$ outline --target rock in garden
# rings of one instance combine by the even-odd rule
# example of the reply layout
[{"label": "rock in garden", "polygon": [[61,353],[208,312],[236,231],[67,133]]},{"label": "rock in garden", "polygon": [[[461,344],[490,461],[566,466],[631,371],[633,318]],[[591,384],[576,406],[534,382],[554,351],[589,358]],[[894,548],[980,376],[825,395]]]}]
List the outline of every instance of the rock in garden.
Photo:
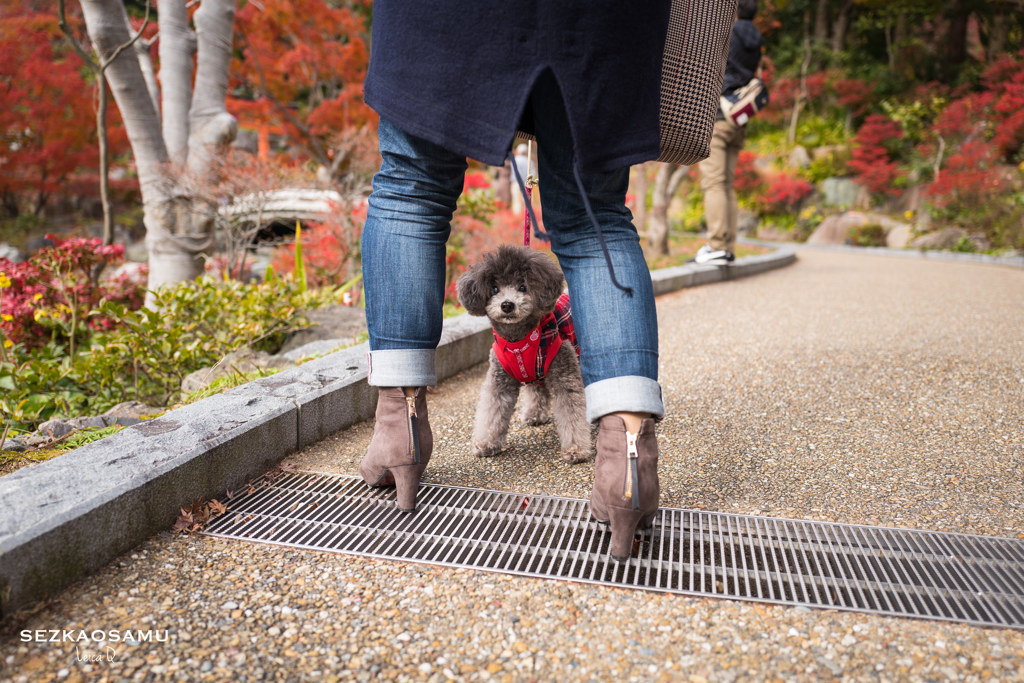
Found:
[{"label": "rock in garden", "polygon": [[913,240],[912,247],[919,249],[930,249],[945,250],[952,249],[958,245],[962,239],[967,238],[967,232],[963,229],[952,227],[948,227],[937,231],[923,235]]},{"label": "rock in garden", "polygon": [[128,426],[139,423],[143,418],[163,412],[164,408],[153,407],[139,401],[128,401],[119,404],[108,410],[103,415],[114,419],[114,424]]},{"label": "rock in garden", "polygon": [[886,246],[895,249],[902,249],[907,247],[913,238],[914,233],[913,228],[909,225],[899,225],[889,230],[886,235]]},{"label": "rock in garden", "polygon": [[297,331],[290,336],[280,350],[279,354],[285,354],[312,342],[326,340],[338,340],[353,339],[366,330],[365,314],[362,308],[352,306],[334,305],[301,313],[313,326]]},{"label": "rock in garden", "polygon": [[218,378],[230,374],[242,374],[251,373],[258,370],[283,369],[294,367],[295,363],[291,360],[246,348],[238,350],[229,354],[221,361],[212,367],[202,368],[186,376],[182,382],[181,389],[183,393],[190,393],[207,387]]},{"label": "rock in garden", "polygon": [[13,246],[3,242],[0,242],[0,259],[5,259],[15,263],[20,263],[24,261],[25,257],[20,250]]},{"label": "rock in garden", "polygon": [[789,167],[794,168],[808,168],[811,164],[811,158],[805,147],[798,145],[790,152],[787,162]]},{"label": "rock in garden", "polygon": [[115,423],[114,418],[99,416],[84,416],[71,418],[55,418],[42,423],[36,432],[54,439],[58,439],[80,429],[93,428],[103,428]]},{"label": "rock in garden", "polygon": [[828,217],[817,227],[807,240],[807,244],[830,245],[839,245],[848,244],[850,237],[849,232],[851,228],[866,224],[870,221],[867,216],[859,212],[849,211],[842,214]]},{"label": "rock in garden", "polygon": [[823,204],[830,206],[850,207],[855,205],[861,188],[857,183],[852,180],[845,178],[829,178],[821,182],[820,188],[823,198]]}]

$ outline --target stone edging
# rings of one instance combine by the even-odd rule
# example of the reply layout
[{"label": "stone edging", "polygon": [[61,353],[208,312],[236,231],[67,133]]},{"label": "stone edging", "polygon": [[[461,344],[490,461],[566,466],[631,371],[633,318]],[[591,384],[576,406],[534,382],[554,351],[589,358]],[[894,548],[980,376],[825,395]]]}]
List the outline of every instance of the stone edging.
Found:
[{"label": "stone edging", "polygon": [[[364,343],[179,408],[56,458],[0,477],[0,612],[0,619],[35,601],[45,599],[174,523],[181,506],[201,497],[210,498],[229,490],[239,490],[291,454],[337,431],[374,417],[376,391],[366,384],[368,345]],[[794,249],[781,248],[772,253],[739,259],[728,267],[687,265],[652,272],[656,294],[756,274],[795,262]],[[438,379],[443,380],[485,360],[492,342],[487,319],[463,315],[447,320],[437,355]]]},{"label": "stone edging", "polygon": [[1024,268],[1024,255],[1016,256],[996,256],[988,254],[969,253],[927,249],[905,248],[899,249],[887,247],[864,247],[852,245],[824,244],[811,244],[791,242],[775,242],[748,238],[742,241],[746,243],[769,248],[794,248],[824,251],[835,251],[901,258],[945,261]]}]

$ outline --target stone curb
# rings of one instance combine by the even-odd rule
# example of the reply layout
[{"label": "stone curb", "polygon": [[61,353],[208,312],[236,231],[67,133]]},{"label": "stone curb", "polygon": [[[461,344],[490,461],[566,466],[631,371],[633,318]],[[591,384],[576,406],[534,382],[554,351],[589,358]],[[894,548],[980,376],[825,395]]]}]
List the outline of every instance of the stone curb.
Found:
[{"label": "stone curb", "polygon": [[[0,477],[0,610],[0,619],[21,607],[50,596],[174,523],[181,507],[201,497],[209,499],[229,490],[242,490],[249,481],[268,471],[288,455],[342,429],[374,417],[377,391],[366,384],[368,344],[364,343],[184,406],[56,458]],[[795,250],[784,247],[770,254],[740,259],[728,267],[687,265],[652,272],[656,294],[752,275],[795,262]],[[463,315],[446,320],[436,362],[439,381],[486,360],[492,340],[487,319]]]},{"label": "stone curb", "polygon": [[910,247],[899,249],[887,247],[863,247],[851,245],[823,244],[812,244],[789,242],[775,242],[748,238],[743,242],[763,247],[779,249],[794,248],[824,251],[834,251],[875,255],[909,259],[918,259],[990,265],[1019,268],[1024,268],[1024,255],[1016,256],[998,256],[983,254],[920,249]]}]

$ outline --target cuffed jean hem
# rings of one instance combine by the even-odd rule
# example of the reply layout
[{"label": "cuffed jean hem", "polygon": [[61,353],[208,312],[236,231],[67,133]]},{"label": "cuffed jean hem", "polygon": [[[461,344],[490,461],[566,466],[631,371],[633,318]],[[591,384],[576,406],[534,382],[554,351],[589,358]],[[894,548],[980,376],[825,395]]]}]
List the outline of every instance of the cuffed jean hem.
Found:
[{"label": "cuffed jean hem", "polygon": [[624,412],[651,413],[656,419],[661,419],[665,412],[661,388],[657,381],[641,376],[626,376],[600,380],[585,387],[586,407],[586,419],[592,424],[598,422],[600,418],[611,413]]},{"label": "cuffed jean hem", "polygon": [[368,384],[372,386],[385,387],[409,387],[432,386],[437,384],[435,361],[436,350],[432,349],[386,349],[369,352]]}]

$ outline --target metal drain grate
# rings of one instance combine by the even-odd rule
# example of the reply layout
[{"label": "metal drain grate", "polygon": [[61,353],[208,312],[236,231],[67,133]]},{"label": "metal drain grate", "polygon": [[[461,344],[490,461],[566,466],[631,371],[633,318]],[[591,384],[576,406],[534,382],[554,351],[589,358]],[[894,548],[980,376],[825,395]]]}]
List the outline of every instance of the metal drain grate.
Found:
[{"label": "metal drain grate", "polygon": [[393,489],[372,489],[355,477],[294,472],[263,483],[230,503],[230,511],[207,526],[209,535],[368,556],[667,592],[945,620],[988,626],[1024,628],[1024,542],[1011,539],[782,519],[663,508],[656,519],[653,533],[635,545],[634,559],[622,564],[608,556],[609,532],[589,517],[589,501],[427,484],[421,486],[416,514],[398,512]]}]

